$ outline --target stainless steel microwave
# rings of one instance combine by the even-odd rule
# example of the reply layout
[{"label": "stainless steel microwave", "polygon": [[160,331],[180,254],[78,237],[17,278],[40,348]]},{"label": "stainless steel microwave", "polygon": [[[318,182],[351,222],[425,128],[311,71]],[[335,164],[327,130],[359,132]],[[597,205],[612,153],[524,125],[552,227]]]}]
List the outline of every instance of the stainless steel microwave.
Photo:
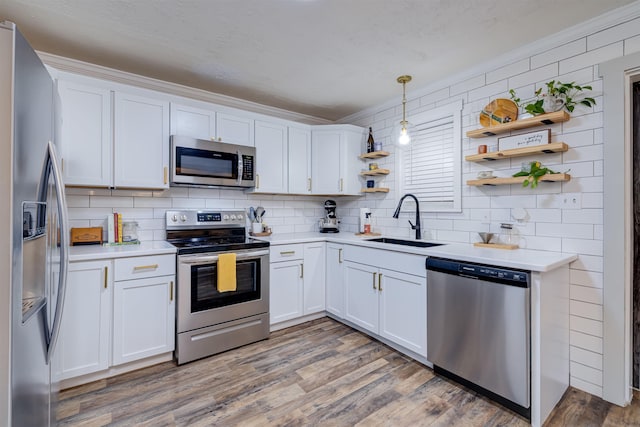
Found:
[{"label": "stainless steel microwave", "polygon": [[255,147],[236,145],[217,141],[203,140],[183,136],[173,135],[171,139],[171,171],[170,186],[217,186],[251,188],[255,186],[255,170],[256,152]]}]

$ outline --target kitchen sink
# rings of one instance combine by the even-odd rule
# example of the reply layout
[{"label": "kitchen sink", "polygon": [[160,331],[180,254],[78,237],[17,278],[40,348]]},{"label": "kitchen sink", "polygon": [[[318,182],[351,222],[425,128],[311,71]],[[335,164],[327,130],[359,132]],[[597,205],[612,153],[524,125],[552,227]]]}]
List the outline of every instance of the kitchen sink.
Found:
[{"label": "kitchen sink", "polygon": [[422,247],[422,248],[438,246],[443,245],[440,243],[433,243],[416,240],[407,240],[391,238],[387,238],[383,237],[384,238],[379,238],[367,239],[367,241],[383,243],[400,245],[418,247]]}]

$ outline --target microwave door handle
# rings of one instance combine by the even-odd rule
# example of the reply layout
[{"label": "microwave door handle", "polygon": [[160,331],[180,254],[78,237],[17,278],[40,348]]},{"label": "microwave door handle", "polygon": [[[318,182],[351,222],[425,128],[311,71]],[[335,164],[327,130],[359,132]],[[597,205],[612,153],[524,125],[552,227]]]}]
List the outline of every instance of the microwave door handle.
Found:
[{"label": "microwave door handle", "polygon": [[242,155],[240,150],[237,150],[238,162],[238,171],[237,184],[240,185],[241,185],[242,181],[243,171],[243,166]]},{"label": "microwave door handle", "polygon": [[[219,258],[218,255],[213,255],[211,256],[194,256],[187,259],[180,259],[179,262],[183,264],[195,265],[204,264],[209,264],[215,262],[217,262]],[[269,254],[269,250],[264,250],[262,251],[258,251],[246,253],[238,254],[236,256],[236,260],[244,260],[248,259],[261,257]]]}]

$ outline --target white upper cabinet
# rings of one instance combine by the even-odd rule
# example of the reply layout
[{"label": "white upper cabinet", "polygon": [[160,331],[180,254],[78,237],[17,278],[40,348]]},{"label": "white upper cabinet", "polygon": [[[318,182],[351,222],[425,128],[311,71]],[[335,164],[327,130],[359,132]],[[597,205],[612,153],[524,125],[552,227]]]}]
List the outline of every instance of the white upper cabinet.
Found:
[{"label": "white upper cabinet", "polygon": [[111,90],[65,81],[58,81],[58,89],[62,107],[59,112],[60,130],[60,137],[57,142],[61,152],[64,181],[66,185],[74,185],[104,187],[112,186],[112,127]]},{"label": "white upper cabinet", "polygon": [[311,174],[311,132],[310,128],[306,128],[289,126],[288,133],[288,192],[294,194],[311,194],[312,185]]},{"label": "white upper cabinet", "polygon": [[115,158],[114,167],[114,185],[118,187],[141,188],[169,188],[169,102],[120,92],[116,92],[114,99],[115,120],[114,125]]},{"label": "white upper cabinet", "polygon": [[358,195],[361,189],[358,177],[359,165],[358,156],[361,152],[365,133],[363,128],[349,125],[326,125],[312,127],[312,139],[311,143],[312,149],[312,193],[324,195]]},{"label": "white upper cabinet", "polygon": [[171,103],[170,130],[170,135],[179,135],[208,140],[211,139],[216,139],[216,114],[214,111]]},{"label": "white upper cabinet", "polygon": [[217,139],[219,139],[223,142],[240,145],[249,146],[254,146],[254,119],[225,113],[217,112],[216,117]]},{"label": "white upper cabinet", "polygon": [[286,193],[288,185],[287,160],[287,127],[284,125],[256,120],[255,125],[256,169],[256,185],[254,191],[264,193]]}]

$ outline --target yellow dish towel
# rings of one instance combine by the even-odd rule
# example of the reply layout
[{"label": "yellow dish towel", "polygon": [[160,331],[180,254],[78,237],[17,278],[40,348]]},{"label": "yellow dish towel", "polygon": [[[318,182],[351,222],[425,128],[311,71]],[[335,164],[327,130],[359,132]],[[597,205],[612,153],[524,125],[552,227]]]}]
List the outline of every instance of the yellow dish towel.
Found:
[{"label": "yellow dish towel", "polygon": [[217,288],[218,292],[223,292],[236,291],[236,253],[225,253],[218,256],[218,272]]}]

